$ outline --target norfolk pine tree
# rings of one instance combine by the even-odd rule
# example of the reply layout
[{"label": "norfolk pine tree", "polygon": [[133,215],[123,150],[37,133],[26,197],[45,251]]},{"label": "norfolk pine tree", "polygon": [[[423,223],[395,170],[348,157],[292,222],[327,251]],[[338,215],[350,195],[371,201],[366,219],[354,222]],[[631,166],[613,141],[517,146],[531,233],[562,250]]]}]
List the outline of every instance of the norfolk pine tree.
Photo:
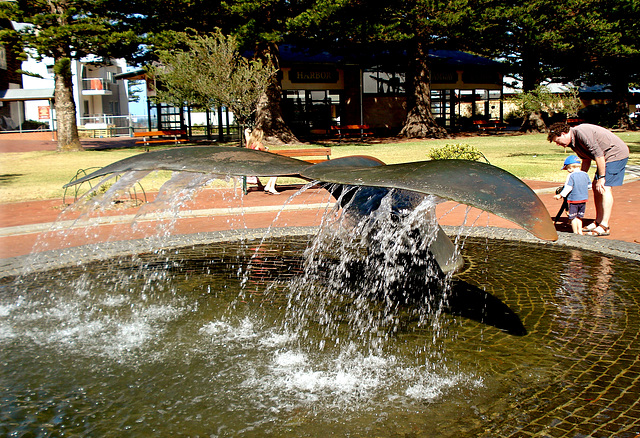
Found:
[{"label": "norfolk pine tree", "polygon": [[[640,70],[639,45],[640,37],[639,26],[640,2],[636,0],[571,0],[560,2],[553,0],[532,0],[524,3],[506,0],[486,0],[482,9],[482,31],[477,35],[481,50],[484,54],[509,61],[511,73],[522,82],[523,92],[533,92],[542,83],[552,81],[579,84],[611,84],[618,107],[619,117],[627,119],[628,110],[626,102],[629,83],[638,80]],[[533,112],[525,119],[522,127],[523,131],[539,131],[540,121]]]},{"label": "norfolk pine tree", "polygon": [[114,21],[110,19],[111,6],[108,0],[18,0],[14,2],[0,2],[0,15],[15,22],[28,24],[18,30],[5,30],[0,36],[3,41],[17,38],[24,49],[37,59],[48,57],[54,59],[54,104],[57,126],[57,151],[74,151],[83,150],[78,134],[76,115],[76,104],[73,98],[71,62],[92,55],[102,59],[115,58],[134,53],[137,49],[136,37],[131,30],[119,30]]},{"label": "norfolk pine tree", "polygon": [[412,138],[440,138],[448,136],[446,130],[437,124],[431,111],[431,66],[429,62],[429,50],[434,49],[466,49],[473,40],[472,35],[476,26],[474,6],[478,3],[471,0],[392,0],[385,2],[365,2],[358,0],[325,0],[303,13],[291,23],[296,26],[294,32],[308,39],[315,39],[318,43],[348,51],[368,51],[379,54],[389,49],[403,51],[403,61],[397,60],[395,67],[406,70],[407,115],[400,135]]},{"label": "norfolk pine tree", "polygon": [[[288,39],[296,38],[290,31],[290,22],[317,2],[314,0],[232,0],[224,3],[225,7],[223,14],[229,19],[222,27],[223,32],[236,36],[241,47],[246,50],[254,53],[255,59],[264,64],[269,64],[279,71],[280,63],[280,57],[279,44]],[[282,89],[280,80],[276,75],[272,75],[267,86],[258,103],[255,118],[255,126],[263,130],[267,143],[292,143],[298,141],[284,119],[282,111]]]},{"label": "norfolk pine tree", "polygon": [[[300,0],[293,2],[286,0],[231,0],[223,2],[208,2],[204,0],[125,0],[120,10],[126,7],[129,12],[124,20],[136,26],[139,34],[145,32],[148,51],[144,56],[144,61],[148,62],[156,58],[156,51],[168,49],[166,31],[183,31],[188,28],[202,35],[214,32],[219,29],[226,35],[234,36],[242,53],[249,52],[254,53],[255,60],[279,68],[279,44],[289,35],[287,22],[315,0]],[[266,140],[271,143],[289,143],[298,141],[284,120],[281,107],[282,92],[280,82],[274,74],[270,79],[268,86],[259,101],[255,117],[255,126],[264,130]]]}]

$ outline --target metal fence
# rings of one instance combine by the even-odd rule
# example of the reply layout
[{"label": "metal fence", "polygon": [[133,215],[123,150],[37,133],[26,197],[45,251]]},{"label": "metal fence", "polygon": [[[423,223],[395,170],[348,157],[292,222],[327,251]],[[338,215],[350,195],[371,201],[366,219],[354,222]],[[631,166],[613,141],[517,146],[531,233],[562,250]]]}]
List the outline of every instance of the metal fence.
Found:
[{"label": "metal fence", "polygon": [[95,137],[107,137],[132,136],[134,130],[148,130],[148,116],[142,116],[128,115],[122,116],[102,115],[92,115],[80,118],[78,122],[78,129],[80,134],[84,136]]},{"label": "metal fence", "polygon": [[[81,117],[78,121],[78,131],[81,138],[131,137],[135,131],[145,131],[158,129],[158,122],[157,117],[153,112],[150,119],[148,115],[131,115],[117,116],[101,114]],[[209,114],[195,113],[184,117],[181,122],[189,137],[199,139],[207,139],[217,141],[235,141],[240,139],[240,130],[232,116],[219,117],[214,113]],[[15,133],[40,132],[44,131],[51,132],[57,130],[56,121],[54,117],[52,130],[47,123],[32,129],[0,129],[1,133]]]}]

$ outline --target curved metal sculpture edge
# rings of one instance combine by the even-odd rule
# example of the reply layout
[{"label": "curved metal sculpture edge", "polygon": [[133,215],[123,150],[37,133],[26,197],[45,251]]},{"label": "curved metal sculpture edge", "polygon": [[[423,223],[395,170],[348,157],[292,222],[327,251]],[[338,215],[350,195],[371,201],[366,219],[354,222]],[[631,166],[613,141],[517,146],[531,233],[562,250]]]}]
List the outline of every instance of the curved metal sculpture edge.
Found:
[{"label": "curved metal sculpture edge", "polygon": [[372,157],[359,156],[340,158],[313,165],[302,160],[244,148],[232,147],[209,146],[205,147],[185,147],[144,153],[121,160],[66,185],[66,187],[111,173],[118,173],[133,170],[160,170],[181,171],[238,176],[296,176],[305,179],[346,185],[393,188],[426,194],[431,194],[458,202],[487,211],[514,222],[540,239],[555,241],[558,237],[549,213],[543,203],[531,189],[515,176],[497,167],[480,162],[460,160],[439,160],[387,165]]},{"label": "curved metal sculpture edge", "polygon": [[540,239],[554,241],[559,238],[547,209],[533,190],[513,175],[497,167],[476,161],[458,160],[436,160],[371,167],[349,167],[340,164],[339,159],[320,163],[304,169],[302,176],[321,181],[360,186],[379,187],[389,187],[421,193],[434,195],[478,208],[514,222]]},{"label": "curved metal sculpture edge", "polygon": [[183,147],[144,153],[120,160],[89,174],[84,177],[65,185],[64,187],[82,183],[91,179],[109,174],[138,170],[157,170],[180,171],[237,176],[300,176],[303,169],[310,167],[310,163],[300,160],[260,151],[236,147],[205,146],[195,147]]}]

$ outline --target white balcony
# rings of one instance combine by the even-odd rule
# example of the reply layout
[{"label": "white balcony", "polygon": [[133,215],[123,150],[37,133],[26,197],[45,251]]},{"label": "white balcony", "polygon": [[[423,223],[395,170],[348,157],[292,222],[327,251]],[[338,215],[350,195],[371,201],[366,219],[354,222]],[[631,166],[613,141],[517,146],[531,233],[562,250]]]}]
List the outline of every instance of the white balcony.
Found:
[{"label": "white balcony", "polygon": [[112,84],[104,78],[83,78],[82,81],[82,95],[88,96],[89,95],[113,95],[111,88]]}]

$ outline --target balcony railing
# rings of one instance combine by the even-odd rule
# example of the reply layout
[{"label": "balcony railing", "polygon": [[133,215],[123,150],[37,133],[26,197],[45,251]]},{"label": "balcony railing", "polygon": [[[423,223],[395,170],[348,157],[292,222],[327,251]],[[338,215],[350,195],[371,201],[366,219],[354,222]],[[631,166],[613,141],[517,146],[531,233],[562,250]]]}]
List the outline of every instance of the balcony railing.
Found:
[{"label": "balcony railing", "polygon": [[111,86],[112,84],[104,78],[83,78],[82,81],[82,95],[111,95],[112,93]]}]

